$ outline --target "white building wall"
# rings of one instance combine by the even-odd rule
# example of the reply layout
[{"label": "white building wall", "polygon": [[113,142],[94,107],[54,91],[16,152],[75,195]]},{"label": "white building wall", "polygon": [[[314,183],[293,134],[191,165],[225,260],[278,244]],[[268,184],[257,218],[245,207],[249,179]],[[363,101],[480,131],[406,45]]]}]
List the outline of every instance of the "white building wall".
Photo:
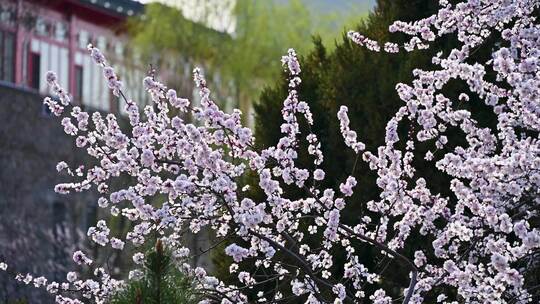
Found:
[{"label": "white building wall", "polygon": [[67,89],[69,85],[68,81],[69,77],[69,71],[67,59],[68,57],[68,48],[56,45],[56,44],[36,39],[32,39],[30,45],[30,51],[33,53],[39,54],[40,58],[39,75],[39,91],[44,94],[51,94],[45,79],[45,75],[47,71],[54,71],[58,76],[59,81],[62,86]]},{"label": "white building wall", "polygon": [[[111,112],[119,111],[125,115],[125,101],[120,99],[118,106],[111,104],[112,93],[108,87],[107,80],[103,77],[102,68],[94,63],[86,49],[87,43],[93,43],[103,51],[109,62],[113,66],[124,85],[124,92],[127,98],[137,103],[142,109],[149,101],[149,97],[143,88],[142,81],[146,74],[144,66],[136,56],[127,58],[125,52],[125,39],[108,32],[101,32],[97,34],[91,31],[81,30],[77,34],[77,50],[74,55],[74,65],[82,67],[82,104],[92,110]],[[57,42],[48,38],[34,37],[30,40],[29,51],[40,55],[39,78],[39,91],[43,94],[51,94],[45,79],[46,71],[53,71],[57,73],[60,84],[66,89],[70,88],[70,78],[76,75],[69,76],[69,50],[65,42]],[[70,91],[71,96],[75,93]]]},{"label": "white building wall", "polygon": [[[58,46],[53,44],[49,44],[48,64],[48,68],[45,70],[39,70],[42,74],[48,70],[52,71],[56,71],[59,77],[59,81],[61,78],[61,74],[59,61],[60,63],[59,56],[59,48]],[[69,84],[65,83],[61,83],[61,85],[67,88]],[[46,56],[42,56],[42,58],[46,58]]]},{"label": "white building wall", "polygon": [[81,64],[83,71],[83,78],[82,99],[84,104],[88,106],[93,108],[97,107],[94,100],[91,95],[92,74],[91,73],[91,61],[89,57],[81,55]]},{"label": "white building wall", "polygon": [[69,63],[67,59],[69,56],[69,52],[67,48],[60,48],[59,54],[60,58],[59,73],[59,78],[62,84],[64,84],[68,87],[69,77]]}]

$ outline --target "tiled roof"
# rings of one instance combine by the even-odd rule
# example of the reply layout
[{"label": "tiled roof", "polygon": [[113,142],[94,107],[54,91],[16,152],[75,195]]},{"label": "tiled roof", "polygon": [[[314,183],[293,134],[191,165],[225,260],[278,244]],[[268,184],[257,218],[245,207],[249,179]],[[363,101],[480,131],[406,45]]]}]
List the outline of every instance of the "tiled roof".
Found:
[{"label": "tiled roof", "polygon": [[138,1],[130,0],[78,0],[83,3],[92,5],[116,14],[127,16],[130,16],[142,13],[144,9],[144,5]]}]

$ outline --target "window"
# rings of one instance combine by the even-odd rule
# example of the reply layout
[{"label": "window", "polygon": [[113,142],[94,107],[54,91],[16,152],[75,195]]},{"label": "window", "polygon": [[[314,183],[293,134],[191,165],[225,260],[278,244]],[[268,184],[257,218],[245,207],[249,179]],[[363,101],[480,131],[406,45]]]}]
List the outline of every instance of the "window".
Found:
[{"label": "window", "polygon": [[34,89],[39,90],[40,82],[40,55],[36,53],[30,53],[28,65],[28,78],[29,76],[28,82],[29,86]]},{"label": "window", "polygon": [[10,32],[4,32],[0,31],[0,80],[11,82],[14,82],[14,75],[15,53],[15,35]]},{"label": "window", "polygon": [[82,66],[75,66],[75,81],[74,96],[75,100],[80,102],[82,105],[83,89],[83,70]]}]

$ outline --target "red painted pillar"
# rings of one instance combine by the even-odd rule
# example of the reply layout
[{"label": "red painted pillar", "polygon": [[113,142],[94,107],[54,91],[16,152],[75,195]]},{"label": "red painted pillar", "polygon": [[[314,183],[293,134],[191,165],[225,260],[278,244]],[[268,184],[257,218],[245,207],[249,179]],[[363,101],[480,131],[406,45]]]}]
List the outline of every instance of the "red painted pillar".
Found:
[{"label": "red painted pillar", "polygon": [[14,68],[15,72],[14,77],[14,82],[19,85],[22,85],[27,83],[26,79],[23,79],[23,63],[24,57],[23,59],[24,51],[24,38],[25,38],[23,25],[21,24],[22,14],[23,16],[22,8],[23,10],[22,4],[22,0],[17,0],[16,21],[15,47],[15,63]]}]

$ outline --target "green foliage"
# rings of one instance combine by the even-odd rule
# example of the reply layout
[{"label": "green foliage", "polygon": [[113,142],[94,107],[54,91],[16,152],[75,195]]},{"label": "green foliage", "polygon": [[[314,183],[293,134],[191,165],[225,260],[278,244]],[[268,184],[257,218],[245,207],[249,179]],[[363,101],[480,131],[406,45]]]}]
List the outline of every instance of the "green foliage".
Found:
[{"label": "green foliage", "polygon": [[[375,53],[355,45],[345,35],[332,53],[328,53],[321,41],[316,39],[314,50],[302,59],[302,82],[299,92],[302,99],[308,101],[315,117],[314,130],[321,140],[326,157],[322,168],[327,172],[326,187],[337,187],[350,173],[357,156],[344,145],[340,132],[336,114],[341,105],[347,105],[352,128],[357,131],[359,139],[365,143],[368,149],[373,150],[384,143],[384,134],[386,123],[402,104],[394,88],[396,83],[410,81],[412,77],[412,67],[424,67],[430,63],[431,51],[395,54]],[[417,18],[428,15],[432,11],[427,4],[433,1],[408,1],[379,1],[377,9],[368,17],[367,21],[358,26],[357,30],[379,41],[404,41],[404,37],[387,33],[388,24],[395,19],[408,20],[407,16]],[[265,147],[275,144],[280,137],[279,128],[268,128],[268,126],[279,126],[281,119],[281,107],[287,93],[287,83],[281,80],[276,86],[265,89],[257,106],[256,135],[258,146]],[[351,201],[366,202],[377,197],[377,187],[359,187]],[[375,174],[371,174],[369,169],[360,163],[355,175],[361,185],[374,184]],[[300,156],[300,162],[309,167],[311,162],[310,158]]]},{"label": "green foliage", "polygon": [[225,34],[210,29],[200,24],[190,21],[183,16],[181,11],[158,3],[150,3],[146,5],[143,17],[129,20],[128,27],[131,33],[132,41],[143,54],[148,58],[153,52],[160,50],[162,54],[168,51],[176,51],[186,58],[189,58],[196,62],[201,61],[206,62],[216,60],[219,55],[219,46],[223,44],[229,37]]},{"label": "green foliage", "polygon": [[144,265],[144,276],[140,279],[135,279],[128,282],[125,288],[118,292],[111,301],[111,304],[183,304],[198,303],[200,300],[200,294],[195,290],[193,281],[178,270],[171,259],[171,253],[164,249],[162,243],[158,240],[155,247],[146,255],[146,259]]}]

